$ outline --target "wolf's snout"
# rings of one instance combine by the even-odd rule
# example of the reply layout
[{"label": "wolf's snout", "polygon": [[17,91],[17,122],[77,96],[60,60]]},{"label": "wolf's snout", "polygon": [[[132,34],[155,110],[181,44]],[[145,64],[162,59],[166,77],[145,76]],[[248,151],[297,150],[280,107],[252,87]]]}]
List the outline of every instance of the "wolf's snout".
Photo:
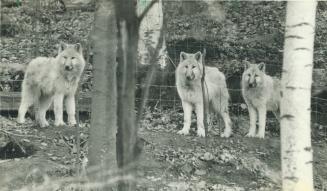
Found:
[{"label": "wolf's snout", "polygon": [[187,75],[186,78],[188,80],[193,80],[194,79],[194,75]]},{"label": "wolf's snout", "polygon": [[255,83],[249,83],[249,87],[252,88],[256,87],[255,86]]},{"label": "wolf's snout", "polygon": [[193,80],[195,77],[194,73],[188,73],[190,74],[186,74],[186,79],[189,80]]},{"label": "wolf's snout", "polygon": [[68,65],[66,65],[65,68],[65,70],[70,71],[74,68],[73,67]]}]

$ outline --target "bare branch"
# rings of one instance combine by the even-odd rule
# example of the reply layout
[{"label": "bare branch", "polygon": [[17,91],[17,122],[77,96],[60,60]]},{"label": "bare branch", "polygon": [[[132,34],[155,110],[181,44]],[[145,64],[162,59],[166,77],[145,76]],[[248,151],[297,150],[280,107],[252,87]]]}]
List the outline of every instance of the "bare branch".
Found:
[{"label": "bare branch", "polygon": [[138,18],[139,22],[140,23],[143,19],[145,16],[149,11],[154,4],[158,2],[158,0],[152,0],[150,4],[146,7]]}]

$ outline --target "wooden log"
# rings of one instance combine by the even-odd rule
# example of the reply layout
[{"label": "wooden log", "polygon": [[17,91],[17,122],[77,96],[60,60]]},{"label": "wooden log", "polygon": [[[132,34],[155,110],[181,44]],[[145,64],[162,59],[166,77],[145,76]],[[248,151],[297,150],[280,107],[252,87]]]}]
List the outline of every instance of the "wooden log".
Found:
[{"label": "wooden log", "polygon": [[[20,103],[21,97],[21,93],[19,92],[0,92],[0,111],[14,111],[18,110]],[[80,93],[79,96],[79,98],[77,106],[79,107],[79,111],[82,112],[90,112],[91,110],[91,94],[89,93]],[[50,109],[51,111],[53,108],[53,106],[51,106]]]}]

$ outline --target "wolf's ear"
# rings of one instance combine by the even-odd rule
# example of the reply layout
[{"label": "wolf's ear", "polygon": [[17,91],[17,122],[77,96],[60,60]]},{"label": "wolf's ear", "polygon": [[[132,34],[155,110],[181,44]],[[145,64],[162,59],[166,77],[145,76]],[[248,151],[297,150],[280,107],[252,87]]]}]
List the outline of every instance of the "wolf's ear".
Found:
[{"label": "wolf's ear", "polygon": [[245,60],[243,62],[244,68],[245,70],[249,68],[251,64],[249,61]]},{"label": "wolf's ear", "polygon": [[74,47],[76,50],[77,51],[81,54],[82,54],[82,45],[79,43],[78,43],[74,45]]},{"label": "wolf's ear", "polygon": [[199,50],[196,54],[195,52],[194,58],[199,62],[202,62],[202,54]]},{"label": "wolf's ear", "polygon": [[66,49],[68,45],[66,43],[62,42],[60,42],[59,47],[59,53]]},{"label": "wolf's ear", "polygon": [[185,60],[187,58],[187,54],[185,52],[181,52],[180,55],[180,62]]},{"label": "wolf's ear", "polygon": [[265,63],[262,62],[258,64],[258,66],[259,70],[260,70],[264,72],[265,72]]}]

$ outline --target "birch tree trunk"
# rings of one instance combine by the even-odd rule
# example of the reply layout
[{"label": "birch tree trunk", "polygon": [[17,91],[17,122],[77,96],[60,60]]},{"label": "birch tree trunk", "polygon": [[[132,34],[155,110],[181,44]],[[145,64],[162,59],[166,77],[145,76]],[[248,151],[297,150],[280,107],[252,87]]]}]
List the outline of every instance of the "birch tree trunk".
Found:
[{"label": "birch tree trunk", "polygon": [[287,5],[286,25],[284,51],[281,100],[281,148],[283,191],[313,191],[312,153],[311,140],[311,131],[310,127],[311,119],[311,87],[312,79],[313,55],[316,6],[317,2],[313,0],[311,1],[289,1]]},{"label": "birch tree trunk", "polygon": [[[94,59],[94,89],[92,93],[91,123],[88,156],[89,161],[88,166],[88,177],[93,181],[99,181],[104,182],[109,179],[108,175],[110,171],[117,169],[116,156],[116,143],[117,121],[117,114],[116,116],[117,106],[116,79],[116,52],[117,42],[116,35],[117,33],[114,0],[99,0],[97,3],[97,8],[95,18],[95,23],[93,36],[94,48],[95,52]],[[105,186],[103,190],[108,190]]]},{"label": "birch tree trunk", "polygon": [[[161,35],[161,31],[163,27],[163,5],[162,0],[158,0],[150,9],[142,20],[139,27],[138,53],[138,60],[140,64],[144,64],[146,65],[159,63],[163,67],[167,66],[166,61],[167,50],[166,47],[165,39],[163,36],[163,41],[159,47],[158,62],[151,63],[152,56],[151,51],[155,50],[159,43]],[[137,12],[139,16],[144,10],[153,0],[138,0],[137,7]]]}]

